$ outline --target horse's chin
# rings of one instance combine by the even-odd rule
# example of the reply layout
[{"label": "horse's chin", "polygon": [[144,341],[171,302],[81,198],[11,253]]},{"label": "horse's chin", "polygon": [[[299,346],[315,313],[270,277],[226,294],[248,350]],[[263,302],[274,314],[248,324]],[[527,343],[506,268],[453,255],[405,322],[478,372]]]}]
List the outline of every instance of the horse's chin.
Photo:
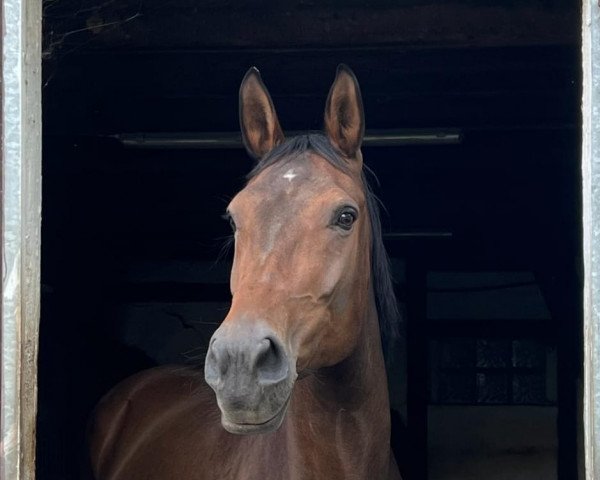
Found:
[{"label": "horse's chin", "polygon": [[256,423],[247,423],[235,422],[228,419],[226,412],[222,412],[221,419],[221,423],[224,429],[230,433],[240,435],[244,435],[261,434],[273,432],[279,429],[285,417],[291,396],[285,401],[285,402],[280,410],[272,417],[264,422]]}]

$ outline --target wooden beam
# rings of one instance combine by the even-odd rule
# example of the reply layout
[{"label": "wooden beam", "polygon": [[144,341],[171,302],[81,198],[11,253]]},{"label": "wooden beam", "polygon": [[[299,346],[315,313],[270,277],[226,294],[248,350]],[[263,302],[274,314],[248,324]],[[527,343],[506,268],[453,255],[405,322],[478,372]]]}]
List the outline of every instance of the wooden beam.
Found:
[{"label": "wooden beam", "polygon": [[579,37],[579,5],[575,2],[541,2],[532,0],[520,2],[423,2],[388,2],[377,7],[339,2],[335,4],[316,2],[308,8],[304,2],[287,1],[253,6],[229,3],[227,8],[216,7],[212,2],[178,1],[177,5],[159,0],[129,0],[118,3],[108,2],[88,8],[80,7],[87,2],[67,2],[47,8],[44,58],[51,58],[74,49],[115,48],[122,49],[224,47],[254,47],[273,48],[310,46],[409,45],[455,45],[472,46],[576,44]]}]

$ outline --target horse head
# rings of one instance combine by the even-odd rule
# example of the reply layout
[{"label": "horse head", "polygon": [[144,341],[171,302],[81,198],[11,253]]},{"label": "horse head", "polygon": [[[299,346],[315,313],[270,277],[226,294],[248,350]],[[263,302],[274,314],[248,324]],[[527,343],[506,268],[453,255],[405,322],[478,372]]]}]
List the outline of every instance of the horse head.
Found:
[{"label": "horse head", "polygon": [[239,434],[270,432],[278,428],[283,420],[298,376],[340,363],[354,351],[363,331],[362,324],[371,293],[371,224],[366,187],[363,180],[361,145],[364,133],[364,115],[359,87],[352,70],[340,65],[326,102],[325,113],[325,135],[314,134],[285,139],[270,96],[257,69],[250,69],[243,79],[240,90],[240,122],[245,148],[258,161],[246,186],[232,200],[226,211],[234,232],[235,250],[230,282],[233,302],[227,316],[211,338],[205,364],[205,379],[215,392],[224,429]]}]

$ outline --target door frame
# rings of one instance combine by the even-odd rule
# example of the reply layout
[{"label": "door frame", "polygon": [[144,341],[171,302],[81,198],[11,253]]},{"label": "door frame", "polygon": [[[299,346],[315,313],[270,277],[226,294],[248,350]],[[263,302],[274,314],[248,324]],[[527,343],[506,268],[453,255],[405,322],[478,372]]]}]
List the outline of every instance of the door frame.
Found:
[{"label": "door frame", "polygon": [[1,14],[3,27],[2,50],[2,102],[1,183],[2,289],[0,339],[2,348],[0,396],[1,400],[0,417],[0,480],[32,480],[35,476],[35,438],[37,391],[37,354],[40,301],[41,161],[41,66],[42,0],[3,0]]},{"label": "door frame", "polygon": [[[33,480],[35,476],[35,432],[37,393],[37,360],[40,302],[41,208],[41,72],[42,0],[2,0],[0,15],[3,24],[2,49],[2,107],[0,155],[2,264],[1,339],[2,352],[0,374],[0,480]],[[584,297],[584,324],[583,449],[587,480],[600,479],[600,5],[597,0],[583,0],[582,43],[583,90],[582,101],[582,168]]]},{"label": "door frame", "polygon": [[583,0],[582,36],[582,57],[583,79],[582,110],[582,183],[583,219],[584,307],[584,329],[583,428],[584,432],[583,445],[583,453],[585,460],[586,480],[594,480],[600,476],[600,5],[597,0]]}]

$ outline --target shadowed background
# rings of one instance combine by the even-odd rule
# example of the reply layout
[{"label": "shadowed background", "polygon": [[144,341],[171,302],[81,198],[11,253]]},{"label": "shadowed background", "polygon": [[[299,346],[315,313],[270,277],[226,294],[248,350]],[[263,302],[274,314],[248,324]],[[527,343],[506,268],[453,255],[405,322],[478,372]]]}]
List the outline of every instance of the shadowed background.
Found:
[{"label": "shadowed background", "polygon": [[98,398],[120,379],[143,368],[162,363],[201,361],[207,340],[227,311],[229,254],[218,258],[230,227],[220,218],[230,198],[243,184],[252,162],[241,148],[159,149],[126,148],[118,139],[123,134],[238,132],[237,88],[248,66],[257,65],[270,91],[284,130],[321,129],[325,96],[341,61],[354,69],[362,90],[368,129],[423,129],[429,132],[460,131],[459,144],[365,147],[364,158],[380,181],[372,185],[385,206],[382,223],[405,315],[405,335],[389,373],[397,443],[406,479],[482,479],[565,479],[577,479],[578,384],[581,346],[579,117],[579,3],[570,1],[343,1],[131,1],[46,0],[44,26],[44,85],[43,286],[39,380],[38,479],[78,479],[86,419]]}]

